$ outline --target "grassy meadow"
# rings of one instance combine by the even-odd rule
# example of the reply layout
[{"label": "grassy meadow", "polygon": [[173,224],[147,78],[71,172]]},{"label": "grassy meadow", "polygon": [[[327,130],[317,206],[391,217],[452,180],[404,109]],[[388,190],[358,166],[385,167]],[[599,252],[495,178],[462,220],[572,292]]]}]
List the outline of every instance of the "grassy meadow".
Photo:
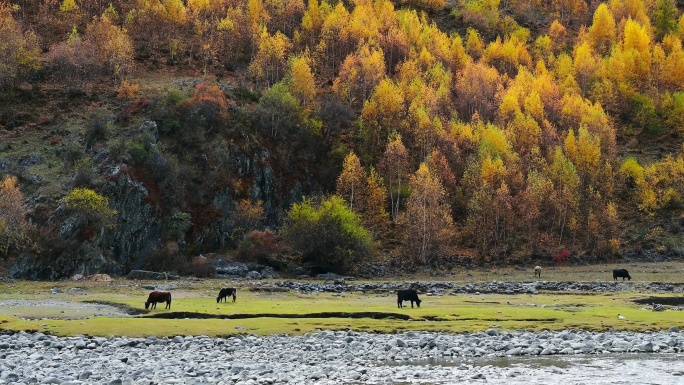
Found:
[{"label": "grassy meadow", "polygon": [[[521,329],[538,330],[582,329],[593,330],[613,329],[640,331],[666,329],[674,325],[684,329],[683,312],[674,310],[655,312],[647,305],[637,304],[635,300],[656,296],[670,297],[683,295],[645,293],[640,283],[647,282],[682,283],[683,263],[625,265],[635,279],[625,283],[629,290],[613,293],[578,293],[558,292],[529,295],[481,294],[430,296],[422,295],[422,308],[397,308],[395,293],[304,294],[293,291],[264,291],[254,286],[214,279],[145,282],[120,279],[110,282],[72,281],[3,283],[0,300],[31,300],[44,305],[54,302],[111,303],[131,313],[134,308],[139,315],[79,317],[74,306],[61,310],[31,306],[3,306],[0,310],[0,329],[40,331],[64,336],[80,334],[99,336],[124,335],[133,337],[187,335],[227,336],[244,333],[263,335],[280,333],[301,334],[321,329],[378,332],[396,332],[412,330],[454,332],[475,332],[498,326],[505,330]],[[459,283],[485,281],[532,281],[532,272],[506,268],[494,270],[475,270],[442,277],[410,277],[406,282],[442,279]],[[544,268],[542,280],[605,282],[605,276],[612,266]],[[158,304],[155,310],[145,311],[143,304],[152,285],[168,285],[173,294],[171,310],[164,309],[164,303]],[[217,291],[224,286],[238,286],[237,302],[216,303]],[[160,314],[165,314],[175,319],[152,318]],[[51,294],[51,288],[58,288],[62,293]],[[623,314],[627,319],[618,319],[617,314]]]}]

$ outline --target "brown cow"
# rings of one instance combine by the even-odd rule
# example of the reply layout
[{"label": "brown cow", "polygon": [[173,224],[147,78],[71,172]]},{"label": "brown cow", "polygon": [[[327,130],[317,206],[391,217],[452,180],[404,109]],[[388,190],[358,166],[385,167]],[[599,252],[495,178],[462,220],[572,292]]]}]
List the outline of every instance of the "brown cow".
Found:
[{"label": "brown cow", "polygon": [[152,304],[152,309],[156,309],[156,304],[162,302],[166,302],[166,305],[165,309],[170,309],[171,305],[171,293],[167,291],[154,291],[149,294],[147,301],[145,303],[145,309],[149,309]]},{"label": "brown cow", "polygon": [[541,276],[541,270],[542,270],[541,266],[535,266],[534,270],[534,274],[535,278],[540,278]]}]

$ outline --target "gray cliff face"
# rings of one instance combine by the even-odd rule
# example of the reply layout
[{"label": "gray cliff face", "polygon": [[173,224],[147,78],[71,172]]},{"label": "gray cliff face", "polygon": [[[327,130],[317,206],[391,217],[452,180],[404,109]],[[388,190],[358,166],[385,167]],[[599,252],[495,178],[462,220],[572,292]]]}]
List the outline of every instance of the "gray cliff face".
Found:
[{"label": "gray cliff face", "polygon": [[280,222],[282,212],[281,207],[283,203],[276,194],[276,189],[281,190],[282,179],[277,180],[269,161],[270,155],[268,151],[264,151],[260,154],[255,154],[253,162],[254,168],[253,172],[252,199],[263,201],[263,206],[266,219],[266,225],[271,227]]},{"label": "gray cliff face", "polygon": [[[109,199],[109,207],[117,212],[113,222],[93,234],[89,232],[77,215],[69,212],[60,204],[48,221],[57,231],[59,241],[64,243],[43,255],[24,253],[19,256],[11,271],[13,277],[29,279],[59,279],[78,274],[88,275],[99,273],[126,275],[130,270],[142,268],[154,250],[164,242],[162,210],[173,210],[172,206],[163,208],[149,201],[149,194],[144,184],[133,179],[116,166],[112,173],[113,161],[106,159],[99,159],[100,172],[108,174],[105,183],[97,192]],[[248,188],[249,200],[263,202],[264,218],[263,227],[276,228],[281,224],[286,212],[293,203],[301,201],[302,196],[321,194],[322,188],[314,180],[313,176],[302,173],[292,164],[292,160],[274,157],[266,148],[249,153],[236,146],[230,149],[229,173],[243,182]],[[240,199],[230,187],[215,190],[206,200],[218,217],[203,227],[191,229],[192,239],[186,238],[187,242],[193,244],[193,251],[197,253],[217,252],[223,249],[235,247],[241,240],[243,232],[236,231],[235,212],[236,204]],[[156,132],[151,125],[141,128],[154,140]],[[185,244],[184,239],[178,239],[179,243]]]},{"label": "gray cliff face", "polygon": [[[237,148],[233,148],[231,154],[231,171],[242,180],[251,181],[250,188],[250,200],[255,201],[261,201],[264,209],[264,221],[263,226],[267,228],[276,228],[282,223],[285,213],[293,203],[301,201],[304,195],[321,194],[322,188],[309,177],[300,175],[289,165],[284,167],[286,171],[278,172],[273,169],[278,160],[273,157],[268,150],[261,150],[250,156]],[[234,218],[237,199],[233,195],[230,189],[223,189],[216,192],[211,201],[212,208],[220,213],[220,217],[213,223],[203,229],[195,229],[195,235],[194,242],[200,244],[196,250],[200,252],[214,252],[226,247],[236,246],[240,239],[236,239]]]},{"label": "gray cliff face", "polygon": [[11,267],[11,275],[15,278],[54,280],[78,274],[87,275],[102,273],[117,275],[126,274],[131,267],[138,267],[144,262],[157,243],[157,234],[161,222],[158,208],[146,202],[147,191],[142,184],[134,181],[127,174],[118,174],[104,186],[103,194],[109,198],[110,207],[118,212],[112,226],[102,228],[99,233],[83,240],[84,225],[75,214],[68,213],[62,204],[55,211],[49,222],[57,224],[59,237],[65,246],[60,252],[49,257],[39,257],[31,253],[24,253],[19,256],[15,265]]},{"label": "gray cliff face", "polygon": [[126,174],[119,174],[117,178],[107,183],[103,190],[103,194],[108,197],[110,207],[117,211],[116,221],[113,227],[104,229],[97,244],[111,255],[114,263],[120,267],[139,268],[145,261],[160,240],[161,213],[158,207],[145,201],[148,191],[141,183],[134,181]]}]

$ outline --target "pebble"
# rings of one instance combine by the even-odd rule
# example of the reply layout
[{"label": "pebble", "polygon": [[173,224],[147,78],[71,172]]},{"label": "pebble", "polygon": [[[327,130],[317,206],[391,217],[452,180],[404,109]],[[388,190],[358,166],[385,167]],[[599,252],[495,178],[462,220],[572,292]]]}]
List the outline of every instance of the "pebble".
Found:
[{"label": "pebble", "polygon": [[459,284],[455,282],[444,281],[426,282],[405,282],[367,283],[353,284],[330,281],[324,283],[293,281],[274,282],[270,287],[284,288],[304,293],[323,293],[366,292],[393,292],[397,290],[410,288],[431,296],[439,296],[447,293],[451,295],[492,293],[509,294],[536,294],[541,291],[568,292],[584,291],[589,292],[617,292],[629,290],[636,290],[644,292],[684,293],[684,285],[680,284],[675,285],[652,282],[633,282],[628,283],[616,282],[566,282],[546,281],[524,282],[508,282],[496,281]]},{"label": "pebble", "polygon": [[[644,333],[621,331],[598,332],[580,331],[541,332],[496,330],[491,329],[485,332],[458,334],[413,331],[394,334],[374,334],[349,331],[322,331],[299,336],[277,335],[266,336],[242,335],[226,338],[211,338],[204,336],[185,336],[134,338],[124,337],[59,337],[36,333],[23,332],[0,334],[0,383],[28,383],[69,385],[92,384],[122,385],[143,383],[166,384],[331,384],[352,382],[362,384],[395,382],[444,384],[449,383],[466,383],[470,380],[493,381],[494,377],[512,380],[527,377],[524,369],[476,365],[477,360],[517,359],[526,356],[548,356],[569,357],[608,355],[612,352],[634,355],[665,357],[684,353],[684,332],[670,330]],[[429,362],[443,357],[456,361],[452,368],[436,364],[411,364],[411,362]],[[82,349],[92,344],[98,349]]]}]

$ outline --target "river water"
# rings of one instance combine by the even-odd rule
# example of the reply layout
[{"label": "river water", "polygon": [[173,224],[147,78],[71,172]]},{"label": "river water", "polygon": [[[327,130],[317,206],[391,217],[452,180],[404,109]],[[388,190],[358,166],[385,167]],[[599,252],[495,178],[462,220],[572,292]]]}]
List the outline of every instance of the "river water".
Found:
[{"label": "river water", "polygon": [[[550,384],[569,385],[597,385],[620,384],[659,385],[684,385],[684,357],[678,354],[603,354],[599,355],[579,355],[540,357],[509,357],[490,359],[484,358],[462,359],[432,359],[407,362],[393,362],[390,366],[416,366],[422,370],[428,368],[437,369],[447,367],[456,372],[461,371],[472,373],[474,368],[480,375],[464,378],[458,383],[475,383],[521,385],[546,385]],[[443,380],[436,378],[408,379],[404,382],[393,382],[397,384],[406,384],[419,382],[425,384],[451,384],[456,376]]]}]

